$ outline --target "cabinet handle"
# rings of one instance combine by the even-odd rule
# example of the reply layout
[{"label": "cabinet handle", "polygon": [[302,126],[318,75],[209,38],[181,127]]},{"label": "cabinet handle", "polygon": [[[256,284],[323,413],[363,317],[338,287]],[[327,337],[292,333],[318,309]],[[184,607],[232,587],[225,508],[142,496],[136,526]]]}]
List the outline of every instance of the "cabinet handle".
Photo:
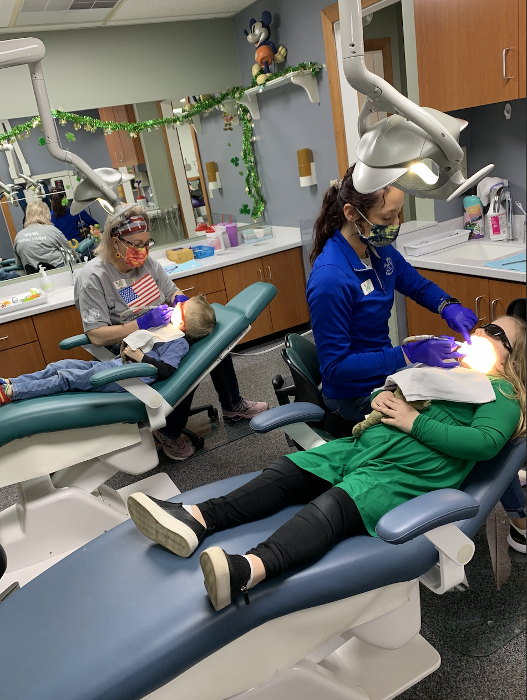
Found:
[{"label": "cabinet handle", "polygon": [[506,58],[507,52],[511,50],[514,47],[508,47],[503,50],[502,60],[503,62],[503,77],[505,80],[509,80],[513,78],[515,76],[507,76],[506,73]]},{"label": "cabinet handle", "polygon": [[3,340],[7,340],[9,336],[7,335],[3,337],[0,337],[0,341]]},{"label": "cabinet handle", "polygon": [[498,298],[491,301],[491,321],[492,323],[495,319],[494,310],[495,305],[500,299]]},{"label": "cabinet handle", "polygon": [[261,269],[258,269],[260,280],[261,281],[263,282],[263,278],[262,271]]},{"label": "cabinet handle", "polygon": [[269,281],[271,281],[272,277],[271,270],[270,266],[267,266],[267,268],[269,272]]},{"label": "cabinet handle", "polygon": [[482,321],[484,319],[479,317],[479,308],[478,310],[479,304],[479,300],[485,297],[482,295],[475,298],[475,313],[478,318],[478,322]]},{"label": "cabinet handle", "polygon": [[183,290],[178,290],[182,292],[191,291],[194,289],[194,286]]}]

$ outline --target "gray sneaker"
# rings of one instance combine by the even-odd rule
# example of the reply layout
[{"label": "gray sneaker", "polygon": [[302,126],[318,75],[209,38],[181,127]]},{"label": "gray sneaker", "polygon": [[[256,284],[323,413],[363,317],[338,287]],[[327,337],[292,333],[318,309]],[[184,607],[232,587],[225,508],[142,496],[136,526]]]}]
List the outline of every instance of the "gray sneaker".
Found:
[{"label": "gray sneaker", "polygon": [[161,447],[165,455],[170,459],[176,461],[182,461],[190,457],[194,454],[194,448],[181,437],[173,439],[168,437],[158,430],[153,432],[154,440],[161,445]]}]

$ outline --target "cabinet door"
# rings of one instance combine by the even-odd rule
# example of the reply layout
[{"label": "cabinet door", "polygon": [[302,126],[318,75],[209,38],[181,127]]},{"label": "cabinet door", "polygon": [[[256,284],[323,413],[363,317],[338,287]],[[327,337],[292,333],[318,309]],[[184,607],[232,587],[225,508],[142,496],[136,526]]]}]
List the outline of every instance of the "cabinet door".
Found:
[{"label": "cabinet door", "polygon": [[80,347],[65,351],[60,348],[59,344],[62,340],[72,336],[84,333],[82,321],[78,310],[74,305],[34,316],[33,319],[46,364],[64,359],[77,359],[89,361],[93,358],[84,350]]},{"label": "cabinet door", "polygon": [[225,284],[221,268],[183,278],[175,279],[174,282],[181,292],[190,297],[195,296],[200,293],[206,295],[214,293],[225,289]]},{"label": "cabinet door", "polygon": [[[476,301],[477,297],[478,316],[482,323],[489,322],[489,295],[487,279],[420,269],[417,271],[424,277],[431,280],[451,296],[457,298],[463,305],[476,311]],[[408,335],[430,334],[439,335],[452,335],[458,340],[463,340],[461,334],[453,332],[439,315],[431,312],[407,298],[406,303],[408,330]]]},{"label": "cabinet door", "polygon": [[[140,138],[131,138],[128,132],[124,131],[120,131],[118,134],[120,138],[121,147],[124,161],[121,165],[132,166],[139,164],[139,155],[138,150],[136,147],[136,142],[140,142]],[[127,109],[128,105],[122,105],[120,106],[114,106],[113,110],[116,122],[120,123],[122,122],[135,123],[135,117],[133,113],[133,107],[131,111]],[[142,162],[144,162],[144,156],[142,156],[142,147],[140,154],[143,158]]]},{"label": "cabinet door", "polygon": [[[126,164],[124,154],[122,148],[119,132],[114,131],[110,134],[104,133],[111,163],[113,168],[118,169]],[[115,121],[114,111],[112,107],[99,108],[99,114],[101,121]]]},{"label": "cabinet door", "polygon": [[526,0],[518,0],[519,4],[519,20],[518,25],[519,35],[519,39],[518,43],[519,47],[519,87],[519,98],[523,98],[527,97],[526,72],[527,55],[526,54],[526,24],[527,20],[526,13]]},{"label": "cabinet door", "polygon": [[490,317],[489,322],[500,316],[506,314],[507,307],[510,302],[517,298],[526,296],[526,286],[521,283],[509,282],[498,280],[489,280]]},{"label": "cabinet door", "polygon": [[0,351],[12,348],[32,342],[37,340],[37,335],[33,323],[32,318],[29,317],[6,323],[0,325]]},{"label": "cabinet door", "polygon": [[18,347],[0,351],[0,364],[2,376],[10,378],[16,377],[22,374],[31,373],[44,369],[46,364],[38,340]]},{"label": "cabinet door", "polygon": [[502,0],[498,3],[493,0],[413,0],[414,8],[420,105],[446,111],[511,100],[519,97],[518,80],[519,59],[518,30],[518,0]]},{"label": "cabinet door", "polygon": [[306,298],[306,287],[304,271],[300,247],[264,257],[262,259],[264,279],[277,287],[277,294],[271,303],[270,307],[273,331],[276,332],[296,326],[309,321],[309,313]]},{"label": "cabinet door", "polygon": [[[226,294],[229,301],[240,292],[247,287],[252,284],[259,281],[263,281],[263,264],[261,259],[256,259],[223,268],[223,275],[225,283]],[[270,310],[268,305],[262,312],[253,324],[250,332],[243,338],[243,342],[256,339],[271,334],[273,329]]]},{"label": "cabinet door", "polygon": [[211,293],[205,295],[207,300],[210,304],[217,303],[223,305],[227,304],[227,296],[225,290],[220,291]]}]

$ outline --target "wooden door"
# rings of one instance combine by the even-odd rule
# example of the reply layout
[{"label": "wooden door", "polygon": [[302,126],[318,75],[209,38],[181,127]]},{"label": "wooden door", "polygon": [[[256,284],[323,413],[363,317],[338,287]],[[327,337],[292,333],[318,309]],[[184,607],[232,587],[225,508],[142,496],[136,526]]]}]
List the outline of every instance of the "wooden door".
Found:
[{"label": "wooden door", "polygon": [[[476,298],[480,297],[477,302],[479,322],[486,323],[490,321],[489,310],[489,291],[487,279],[421,269],[417,271],[424,277],[431,280],[452,297],[456,297],[463,305],[476,311]],[[439,315],[431,312],[407,298],[406,303],[408,335],[430,334],[439,335],[452,335],[458,340],[463,340],[462,335],[452,331]]]},{"label": "wooden door", "polygon": [[[446,111],[511,100],[519,97],[518,0],[502,0],[498,3],[493,0],[414,0],[414,8],[420,105]],[[505,61],[503,66],[503,54],[506,48]]]},{"label": "wooden door", "polygon": [[518,39],[519,51],[518,57],[519,69],[519,83],[518,87],[519,93],[519,98],[523,98],[527,97],[526,72],[527,55],[526,54],[526,24],[527,20],[526,13],[526,0],[518,0],[519,4],[519,20],[518,25],[519,35]]},{"label": "wooden door", "polygon": [[46,365],[40,346],[39,342],[35,341],[24,345],[9,349],[0,352],[0,364],[2,376],[8,378],[13,378],[23,374],[32,373],[43,369]]},{"label": "wooden door", "polygon": [[[119,132],[113,130],[111,134],[104,133],[111,163],[113,168],[118,169],[126,164],[120,138]],[[101,121],[115,121],[114,107],[99,108],[99,113]]]},{"label": "wooden door", "polygon": [[[140,138],[131,138],[127,131],[118,131],[124,162],[120,165],[132,166],[140,164],[139,158],[141,155],[144,164],[144,158],[141,146],[140,154],[137,152],[140,145]],[[122,105],[113,107],[115,121],[119,123],[124,122],[135,123],[135,116],[132,108],[131,112],[128,108],[132,105]],[[136,142],[139,142],[139,147],[137,147]]]},{"label": "wooden door", "polygon": [[309,321],[309,313],[306,298],[306,287],[301,248],[295,248],[290,250],[263,257],[262,259],[264,279],[277,287],[277,294],[270,305],[272,325],[274,333],[305,323]]},{"label": "wooden door", "polygon": [[526,285],[521,283],[509,282],[491,279],[489,282],[489,292],[490,314],[489,322],[500,316],[506,314],[507,307],[510,302],[517,298],[526,296]]},{"label": "wooden door", "polygon": [[[263,274],[263,264],[261,259],[257,259],[245,262],[223,268],[223,273],[226,294],[229,301],[234,298],[237,294],[250,285],[259,281],[264,281]],[[271,319],[271,313],[268,305],[262,312],[252,325],[252,330],[243,338],[244,342],[262,337],[273,333],[273,327]]]},{"label": "wooden door", "polygon": [[64,359],[78,359],[88,361],[93,359],[87,352],[80,347],[65,351],[59,347],[59,343],[66,338],[84,333],[82,321],[78,310],[75,305],[33,316],[33,320],[42,350],[46,364]]}]

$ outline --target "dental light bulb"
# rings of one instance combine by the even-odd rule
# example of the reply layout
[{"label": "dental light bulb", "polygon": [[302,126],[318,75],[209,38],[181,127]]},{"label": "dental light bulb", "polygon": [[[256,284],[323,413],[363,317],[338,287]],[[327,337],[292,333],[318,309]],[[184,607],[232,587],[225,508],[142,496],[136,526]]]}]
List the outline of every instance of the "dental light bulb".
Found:
[{"label": "dental light bulb", "polygon": [[467,342],[462,343],[458,351],[467,355],[461,362],[462,366],[466,367],[485,374],[489,372],[495,367],[498,357],[495,349],[491,341],[484,337],[472,335],[471,338],[472,344],[469,345]]},{"label": "dental light bulb", "polygon": [[411,166],[410,171],[418,175],[426,184],[431,185],[435,184],[439,179],[439,175],[437,175],[423,162],[419,162]]}]

